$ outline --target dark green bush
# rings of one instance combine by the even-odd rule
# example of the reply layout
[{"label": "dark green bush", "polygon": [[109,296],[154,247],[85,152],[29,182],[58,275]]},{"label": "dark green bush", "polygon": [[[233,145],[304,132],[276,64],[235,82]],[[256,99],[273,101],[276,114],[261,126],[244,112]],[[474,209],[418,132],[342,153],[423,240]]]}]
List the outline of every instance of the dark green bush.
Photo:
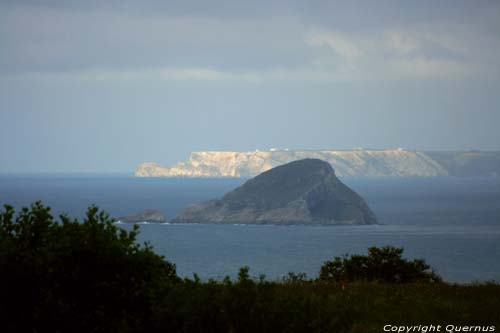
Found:
[{"label": "dark green bush", "polygon": [[37,202],[30,209],[24,208],[15,219],[13,207],[7,206],[0,213],[0,320],[5,329],[0,331],[59,331],[68,332],[77,330],[86,331],[124,331],[149,325],[153,309],[168,284],[177,279],[175,266],[153,252],[149,245],[141,246],[134,241],[138,233],[137,227],[130,232],[117,228],[107,214],[91,206],[82,224],[63,215],[58,223],[51,216],[50,209]]},{"label": "dark green bush", "polygon": [[323,281],[340,282],[365,281],[376,281],[392,283],[404,283],[421,281],[434,282],[438,282],[442,280],[436,273],[430,270],[430,266],[421,259],[409,260],[402,258],[403,248],[397,248],[390,246],[380,248],[376,247],[370,247],[367,256],[359,255],[355,255],[340,257],[335,257],[333,261],[328,261],[321,267],[319,279]]}]

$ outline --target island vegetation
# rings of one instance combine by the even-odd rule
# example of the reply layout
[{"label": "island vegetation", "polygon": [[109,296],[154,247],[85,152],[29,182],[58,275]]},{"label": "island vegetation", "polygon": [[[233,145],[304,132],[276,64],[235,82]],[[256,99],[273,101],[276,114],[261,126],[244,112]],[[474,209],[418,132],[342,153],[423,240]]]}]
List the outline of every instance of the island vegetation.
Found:
[{"label": "island vegetation", "polygon": [[317,277],[309,278],[303,273],[289,273],[284,279],[271,281],[262,276],[252,277],[248,267],[241,268],[236,279],[202,281],[198,276],[183,279],[177,275],[175,265],[156,253],[150,245],[137,243],[138,226],[127,232],[113,224],[113,219],[93,205],[82,222],[63,215],[59,220],[54,219],[49,208],[38,202],[16,214],[12,206],[5,206],[0,215],[0,332],[382,332],[385,325],[441,324],[495,326],[500,324],[500,285],[493,282],[486,282],[463,285],[446,283],[422,260],[403,259],[403,249],[391,247],[370,248],[367,255],[347,255],[324,263]]}]

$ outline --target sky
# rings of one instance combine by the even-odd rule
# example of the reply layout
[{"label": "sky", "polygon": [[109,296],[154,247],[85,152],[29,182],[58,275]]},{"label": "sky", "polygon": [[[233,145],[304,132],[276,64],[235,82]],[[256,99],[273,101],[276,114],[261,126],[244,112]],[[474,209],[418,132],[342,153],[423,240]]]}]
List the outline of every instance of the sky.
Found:
[{"label": "sky", "polygon": [[168,166],[187,158],[191,151],[216,150],[248,150],[276,148],[303,149],[347,149],[361,147],[379,149],[404,148],[414,150],[500,150],[500,2],[447,0],[382,1],[234,1],[142,1],[0,0],[0,173],[49,172],[133,172],[141,162],[152,161]]}]

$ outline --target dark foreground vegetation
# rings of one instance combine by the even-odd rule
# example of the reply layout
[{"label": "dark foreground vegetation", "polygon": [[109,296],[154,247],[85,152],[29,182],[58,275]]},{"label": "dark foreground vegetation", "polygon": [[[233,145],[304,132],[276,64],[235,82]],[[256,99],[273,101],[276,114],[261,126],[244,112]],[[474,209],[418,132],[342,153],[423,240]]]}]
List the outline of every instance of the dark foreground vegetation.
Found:
[{"label": "dark foreground vegetation", "polygon": [[53,219],[48,208],[37,202],[29,209],[23,209],[16,217],[12,207],[6,206],[0,213],[0,332],[383,332],[384,325],[418,325],[423,324],[500,326],[500,285],[493,283],[466,285],[455,285],[444,283],[423,260],[407,260],[402,257],[402,249],[390,247],[369,249],[368,255],[347,256],[324,263],[317,279],[309,279],[303,274],[291,274],[280,281],[268,281],[264,277],[252,278],[247,267],[241,268],[237,280],[227,278],[222,281],[201,281],[196,276],[192,279],[182,279],[177,276],[175,266],[153,252],[151,247],[136,243],[137,228],[130,232],[117,228],[108,215],[93,207],[89,208],[86,218],[81,222],[62,216],[58,222]]}]

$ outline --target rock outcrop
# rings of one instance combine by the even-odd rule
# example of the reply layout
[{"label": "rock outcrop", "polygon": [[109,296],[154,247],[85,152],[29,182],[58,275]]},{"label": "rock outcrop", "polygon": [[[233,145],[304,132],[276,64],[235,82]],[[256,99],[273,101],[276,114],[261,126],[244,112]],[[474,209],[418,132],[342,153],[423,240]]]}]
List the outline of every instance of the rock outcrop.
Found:
[{"label": "rock outcrop", "polygon": [[318,159],[302,159],[269,170],[249,180],[240,187],[228,193],[221,199],[193,205],[188,208],[171,222],[176,223],[206,223],[231,224],[376,224],[376,217],[361,197],[345,185],[337,178],[333,169],[329,163]]},{"label": "rock outcrop", "polygon": [[162,223],[166,222],[166,218],[165,216],[161,211],[153,209],[147,209],[138,213],[131,215],[118,218],[117,220],[124,223],[136,223],[143,222],[158,223]]},{"label": "rock outcrop", "polygon": [[357,149],[355,150],[278,150],[243,152],[221,152],[217,151],[193,152],[187,161],[181,162],[170,168],[163,167],[155,163],[145,163],[140,165],[134,174],[139,177],[252,177],[277,166],[296,160],[307,158],[315,158],[325,160],[335,168],[338,177],[429,177],[444,176],[448,174],[445,168],[424,153],[399,149],[393,150],[375,150]]}]

